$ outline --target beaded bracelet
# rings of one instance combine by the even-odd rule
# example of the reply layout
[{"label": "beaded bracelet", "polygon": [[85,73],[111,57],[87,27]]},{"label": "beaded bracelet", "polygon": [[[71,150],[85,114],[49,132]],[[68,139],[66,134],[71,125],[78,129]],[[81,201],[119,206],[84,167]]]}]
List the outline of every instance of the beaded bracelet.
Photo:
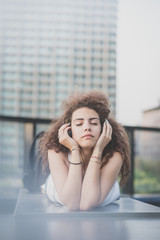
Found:
[{"label": "beaded bracelet", "polygon": [[102,163],[94,160],[89,160],[92,162],[100,164]]},{"label": "beaded bracelet", "polygon": [[82,164],[82,161],[78,163],[72,162],[69,161],[69,163],[74,165],[78,165]]},{"label": "beaded bracelet", "polygon": [[71,149],[71,151],[77,150],[80,151],[79,147],[74,147],[76,148]]},{"label": "beaded bracelet", "polygon": [[91,158],[96,158],[101,160],[101,157],[93,156],[92,154]]}]

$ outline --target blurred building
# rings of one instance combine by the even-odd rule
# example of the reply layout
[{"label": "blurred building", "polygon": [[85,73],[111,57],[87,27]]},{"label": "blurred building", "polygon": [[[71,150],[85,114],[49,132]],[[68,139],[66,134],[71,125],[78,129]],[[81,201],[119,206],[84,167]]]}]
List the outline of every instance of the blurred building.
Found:
[{"label": "blurred building", "polygon": [[143,113],[143,126],[150,127],[160,127],[160,104],[159,106],[151,109],[145,110]]},{"label": "blurred building", "polygon": [[2,1],[0,11],[0,82],[0,114],[7,115],[38,117],[47,117],[52,118],[59,115],[61,102],[76,89],[83,91],[93,89],[100,89],[107,93],[111,103],[113,114],[115,114],[116,102],[116,33],[117,11],[117,0],[58,0],[11,0]]},{"label": "blurred building", "polygon": [[[62,101],[75,90],[86,91],[93,89],[101,90],[108,94],[110,101],[113,115],[115,115],[116,105],[116,35],[117,13],[117,0],[22,0],[1,0],[0,3],[0,115],[46,118],[56,118],[60,113],[60,106]],[[0,165],[1,169],[9,167],[17,171],[18,167],[21,169],[23,164],[23,126],[15,123],[13,124],[0,122]]]}]

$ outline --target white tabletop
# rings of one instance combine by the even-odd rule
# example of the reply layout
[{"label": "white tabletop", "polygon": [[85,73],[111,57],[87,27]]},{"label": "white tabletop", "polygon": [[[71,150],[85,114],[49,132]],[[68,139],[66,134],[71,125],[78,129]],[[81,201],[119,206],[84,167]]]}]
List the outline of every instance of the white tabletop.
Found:
[{"label": "white tabletop", "polygon": [[119,200],[105,207],[96,208],[86,212],[80,211],[71,212],[65,207],[56,207],[49,201],[45,195],[41,194],[29,194],[23,190],[20,194],[14,216],[15,222],[15,230],[16,238],[22,240],[24,236],[31,240],[33,239],[44,240],[56,239],[57,240],[61,239],[70,240],[102,240],[130,240],[134,239],[139,240],[143,239],[148,240],[160,240],[160,208],[138,201],[128,197],[123,197]]}]

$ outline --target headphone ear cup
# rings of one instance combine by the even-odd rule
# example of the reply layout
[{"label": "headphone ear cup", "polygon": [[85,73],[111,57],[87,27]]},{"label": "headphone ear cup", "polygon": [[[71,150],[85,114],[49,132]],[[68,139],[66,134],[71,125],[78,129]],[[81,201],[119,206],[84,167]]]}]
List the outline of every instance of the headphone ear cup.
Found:
[{"label": "headphone ear cup", "polygon": [[68,131],[68,134],[71,138],[72,136],[72,132],[70,128]]},{"label": "headphone ear cup", "polygon": [[101,126],[101,134],[103,130],[103,123]]}]

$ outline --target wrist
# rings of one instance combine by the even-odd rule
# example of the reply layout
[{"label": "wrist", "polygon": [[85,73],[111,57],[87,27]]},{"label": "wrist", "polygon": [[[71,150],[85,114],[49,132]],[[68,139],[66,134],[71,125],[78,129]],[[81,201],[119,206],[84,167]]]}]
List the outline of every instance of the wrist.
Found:
[{"label": "wrist", "polygon": [[78,144],[74,144],[70,146],[69,149],[71,153],[73,149],[77,149],[78,150],[79,149],[80,151],[80,148]]},{"label": "wrist", "polygon": [[92,155],[94,155],[98,157],[102,157],[102,152],[104,151],[100,149],[102,148],[96,147],[95,147],[93,151]]},{"label": "wrist", "polygon": [[80,151],[80,147],[78,146],[74,146],[76,147],[72,147],[70,150],[71,152],[76,151]]},{"label": "wrist", "polygon": [[101,163],[102,159],[102,154],[94,153],[91,155],[90,161],[94,162]]}]

